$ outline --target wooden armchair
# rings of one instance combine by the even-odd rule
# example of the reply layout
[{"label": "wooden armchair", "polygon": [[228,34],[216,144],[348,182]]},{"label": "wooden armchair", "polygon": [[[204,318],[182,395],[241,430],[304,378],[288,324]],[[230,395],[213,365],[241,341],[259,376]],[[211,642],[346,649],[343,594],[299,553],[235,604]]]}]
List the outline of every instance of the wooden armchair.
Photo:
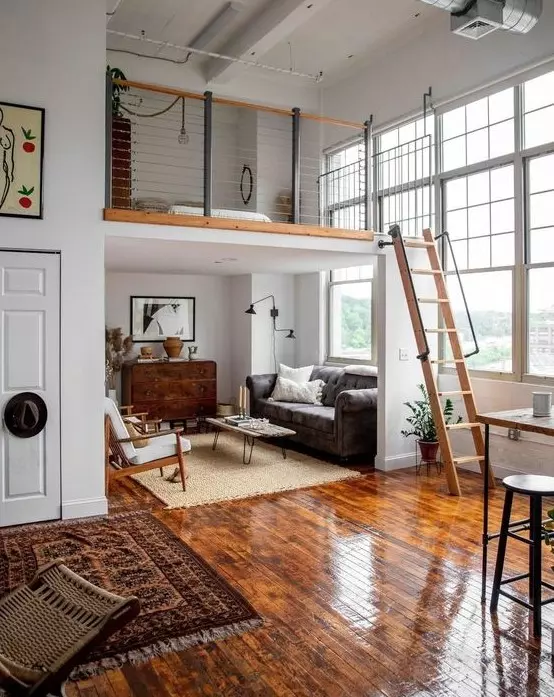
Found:
[{"label": "wooden armchair", "polygon": [[137,597],[123,598],[95,586],[73,572],[57,560],[41,569],[29,584],[20,586],[0,600],[0,692],[6,691],[8,695],[43,697],[47,695],[64,695],[63,685],[74,667],[84,662],[90,650],[136,617],[141,610]]},{"label": "wooden armchair", "polygon": [[[106,488],[108,492],[112,480],[117,479],[153,469],[159,468],[163,477],[163,466],[177,466],[182,484],[183,490],[186,490],[186,457],[191,449],[191,442],[181,437],[182,429],[161,430],[132,437],[128,435],[123,418],[112,399],[105,397],[105,436],[106,458]],[[142,448],[135,448],[134,441],[144,441],[145,435],[152,442]]]},{"label": "wooden armchair", "polygon": [[134,405],[121,405],[118,407],[124,421],[124,422],[132,424],[139,433],[146,434],[152,432],[159,432],[162,423],[162,419],[154,419],[148,418],[148,412],[134,412]]}]

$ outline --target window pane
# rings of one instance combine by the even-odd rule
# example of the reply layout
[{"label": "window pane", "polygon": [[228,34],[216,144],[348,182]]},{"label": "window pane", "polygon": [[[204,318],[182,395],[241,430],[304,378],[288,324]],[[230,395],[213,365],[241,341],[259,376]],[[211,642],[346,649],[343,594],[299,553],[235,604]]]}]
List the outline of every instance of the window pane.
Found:
[{"label": "window pane", "polygon": [[515,197],[514,196],[514,169],[512,165],[503,167],[491,171],[491,201],[496,201]]},{"label": "window pane", "polygon": [[489,236],[491,231],[490,226],[491,215],[490,210],[490,206],[488,204],[474,207],[468,209],[468,231],[469,237],[476,237]]},{"label": "window pane", "polygon": [[554,154],[534,158],[529,162],[529,192],[532,194],[554,189]]},{"label": "window pane", "polygon": [[467,184],[466,177],[449,181],[446,184],[446,209],[449,211],[455,210],[461,208],[465,208],[467,205]]},{"label": "window pane", "polygon": [[485,268],[490,266],[491,262],[491,246],[490,237],[482,237],[480,238],[470,240],[468,244],[469,258],[469,264],[470,268]]},{"label": "window pane", "polygon": [[554,267],[528,270],[529,305],[528,332],[528,370],[531,374],[554,376],[554,310],[552,300],[552,290],[554,286]]},{"label": "window pane", "polygon": [[442,116],[442,133],[444,140],[449,139],[462,134],[466,132],[466,128],[465,107],[462,107],[446,113]]},{"label": "window pane", "polygon": [[530,259],[531,263],[540,263],[554,261],[554,227],[548,227],[530,231]]},{"label": "window pane", "polygon": [[448,213],[446,219],[446,229],[449,233],[452,239],[452,240],[466,238],[468,233],[467,224],[467,210],[461,210]]},{"label": "window pane", "polygon": [[508,89],[490,96],[489,99],[489,123],[494,124],[514,117],[514,91],[512,87]]},{"label": "window pane", "polygon": [[488,171],[486,171],[481,173],[469,176],[467,179],[468,189],[468,205],[471,206],[481,204],[490,200],[490,184],[489,186],[490,175]]},{"label": "window pane", "polygon": [[488,126],[489,121],[488,108],[488,100],[486,99],[479,100],[466,106],[466,127],[468,132],[473,131]]},{"label": "window pane", "polygon": [[490,151],[489,149],[490,158],[500,157],[500,156],[514,152],[515,145],[514,140],[514,121],[510,120],[490,127]]},{"label": "window pane", "polygon": [[493,235],[491,238],[492,251],[491,266],[513,266],[515,262],[515,237],[514,233],[507,233],[509,234]]},{"label": "window pane", "polygon": [[466,146],[465,135],[445,142],[443,146],[443,170],[447,171],[465,166],[466,164]]},{"label": "window pane", "polygon": [[524,120],[524,135],[525,147],[528,148],[554,141],[554,106],[551,106],[525,115]]},{"label": "window pane", "polygon": [[[489,271],[482,273],[462,274],[462,282],[473,324],[477,337],[480,350],[479,354],[468,359],[468,366],[474,369],[498,372],[512,372],[512,271]],[[456,277],[451,275],[448,280],[449,292],[455,316],[456,325],[460,335],[464,352],[471,352],[474,348],[469,323]]]},{"label": "window pane", "polygon": [[373,279],[373,265],[368,265],[366,266],[358,266],[332,270],[331,273],[331,281],[336,282],[351,280],[358,280]]},{"label": "window pane", "polygon": [[488,127],[475,132],[467,134],[467,164],[473,164],[488,158],[489,146]]},{"label": "window pane", "polygon": [[526,113],[554,103],[554,72],[552,72],[529,81],[524,84],[524,104]]},{"label": "window pane", "polygon": [[491,206],[491,232],[493,235],[513,231],[515,226],[514,215],[514,205],[513,200],[495,202]]},{"label": "window pane", "polygon": [[331,286],[330,318],[331,332],[330,356],[335,357],[354,359],[371,359],[371,320],[372,282],[362,282],[350,284]]},{"label": "window pane", "polygon": [[532,228],[550,226],[554,224],[554,191],[543,193],[530,195],[530,223]]}]

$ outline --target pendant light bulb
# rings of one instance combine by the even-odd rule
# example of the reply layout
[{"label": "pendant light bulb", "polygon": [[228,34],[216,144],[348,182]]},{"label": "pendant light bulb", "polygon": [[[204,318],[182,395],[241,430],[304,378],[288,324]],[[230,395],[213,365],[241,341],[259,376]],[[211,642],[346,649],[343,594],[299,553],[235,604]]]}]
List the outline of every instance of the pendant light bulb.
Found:
[{"label": "pendant light bulb", "polygon": [[186,129],[185,124],[185,100],[183,96],[182,101],[182,109],[181,128],[178,135],[178,143],[181,145],[187,145],[189,142],[189,136]]}]

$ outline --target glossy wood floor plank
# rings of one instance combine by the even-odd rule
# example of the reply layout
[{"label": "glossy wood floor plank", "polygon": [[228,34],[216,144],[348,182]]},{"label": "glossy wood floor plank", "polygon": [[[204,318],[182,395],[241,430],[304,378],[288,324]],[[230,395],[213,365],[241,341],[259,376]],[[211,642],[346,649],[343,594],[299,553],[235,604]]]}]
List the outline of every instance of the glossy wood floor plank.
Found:
[{"label": "glossy wood floor plank", "polygon": [[[158,658],[143,666],[128,666],[68,688],[69,697],[127,697],[188,695],[290,697],[548,697],[554,694],[553,663],[549,652],[554,607],[544,608],[542,644],[531,637],[528,611],[502,598],[496,619],[480,603],[481,481],[475,474],[461,474],[464,498],[449,497],[444,477],[401,471],[387,474],[377,472],[327,486],[185,510],[167,511],[141,487],[130,481],[115,484],[111,504],[112,512],[146,507],[207,560],[256,607],[266,620],[261,630]],[[527,547],[509,542],[505,573],[527,570]],[[503,494],[501,486],[491,495],[491,529],[499,526]],[[554,557],[544,548],[544,579],[554,582]],[[515,499],[514,516],[527,516],[525,499]],[[491,571],[497,546],[491,544]]]}]

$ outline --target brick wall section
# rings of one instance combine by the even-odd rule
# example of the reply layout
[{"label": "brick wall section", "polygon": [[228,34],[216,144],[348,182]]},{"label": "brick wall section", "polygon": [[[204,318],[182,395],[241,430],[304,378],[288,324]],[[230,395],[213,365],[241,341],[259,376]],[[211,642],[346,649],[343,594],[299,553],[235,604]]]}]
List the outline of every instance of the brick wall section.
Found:
[{"label": "brick wall section", "polygon": [[130,119],[114,116],[112,120],[112,207],[129,209],[131,206],[131,124]]}]

